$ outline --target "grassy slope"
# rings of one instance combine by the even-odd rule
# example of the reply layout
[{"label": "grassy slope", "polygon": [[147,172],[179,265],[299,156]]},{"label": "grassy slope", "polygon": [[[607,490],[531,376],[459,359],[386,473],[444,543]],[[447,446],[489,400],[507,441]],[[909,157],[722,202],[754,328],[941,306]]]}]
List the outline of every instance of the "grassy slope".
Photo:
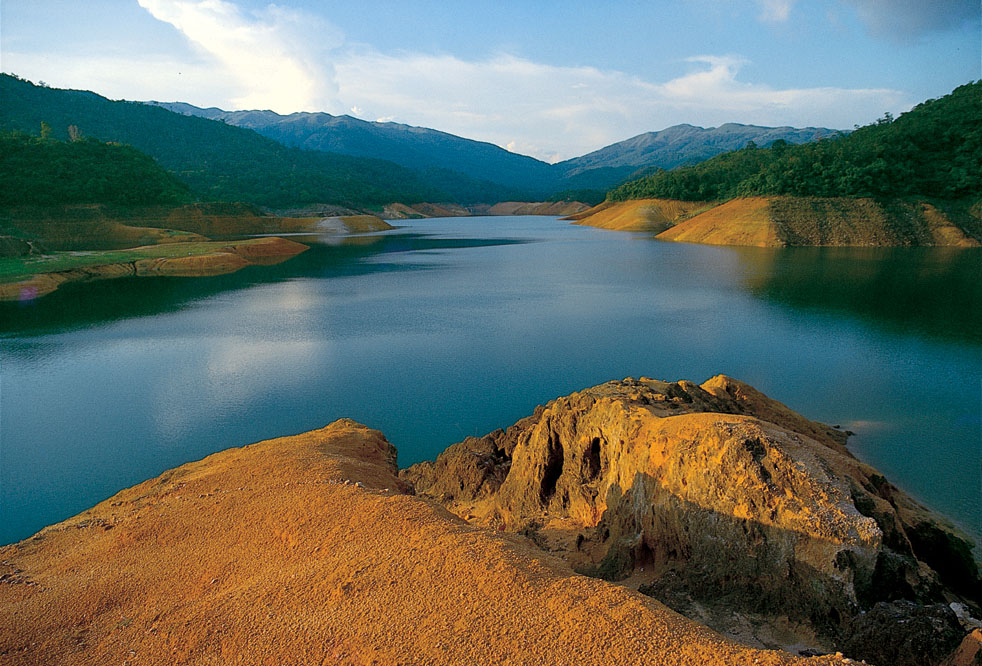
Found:
[{"label": "grassy slope", "polygon": [[225,241],[195,241],[154,245],[115,250],[102,250],[58,252],[36,256],[4,258],[0,260],[0,283],[17,282],[38,274],[68,271],[117,264],[126,264],[145,259],[164,259],[207,256],[220,252],[233,252],[235,248],[247,248],[268,243],[268,239],[262,238],[231,242]]}]

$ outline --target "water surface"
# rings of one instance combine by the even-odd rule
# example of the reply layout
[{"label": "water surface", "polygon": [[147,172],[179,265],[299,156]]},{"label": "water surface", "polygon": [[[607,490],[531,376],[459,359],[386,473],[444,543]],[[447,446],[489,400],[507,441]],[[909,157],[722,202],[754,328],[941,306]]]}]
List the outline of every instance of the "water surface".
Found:
[{"label": "water surface", "polygon": [[405,221],[402,229],[341,242],[327,238],[293,261],[213,278],[135,278],[72,286],[29,305],[0,308],[0,544],[17,540],[168,468],[231,446],[312,429],[345,415],[382,430],[399,449],[401,466],[434,456],[453,442],[509,425],[552,398],[611,379],[636,376],[702,381],[720,372],[740,378],[809,417],[855,430],[850,448],[911,494],[952,517],[978,539],[980,527],[980,370],[982,366],[981,253],[926,250],[756,250],[664,243],[633,234],[595,230],[540,216]]}]

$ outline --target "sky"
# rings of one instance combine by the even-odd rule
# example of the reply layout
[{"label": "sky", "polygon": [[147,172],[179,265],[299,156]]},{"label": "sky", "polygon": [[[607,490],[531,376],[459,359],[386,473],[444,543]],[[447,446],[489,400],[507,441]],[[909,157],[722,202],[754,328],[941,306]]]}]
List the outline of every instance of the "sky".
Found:
[{"label": "sky", "polygon": [[277,112],[316,111],[429,127],[484,141],[550,162],[577,156],[636,135],[682,123],[710,127],[729,122],[850,129],[947,93],[961,84],[982,78],[982,32],[979,0],[456,0],[374,0],[85,0],[0,0],[0,70],[55,87],[91,90],[113,99],[176,101],[226,109],[269,109]]}]

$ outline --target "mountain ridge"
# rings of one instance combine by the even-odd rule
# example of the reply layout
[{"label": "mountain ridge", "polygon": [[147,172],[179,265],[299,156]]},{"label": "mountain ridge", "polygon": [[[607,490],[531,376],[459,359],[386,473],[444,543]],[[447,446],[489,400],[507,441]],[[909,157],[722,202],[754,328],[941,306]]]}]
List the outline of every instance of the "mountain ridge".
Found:
[{"label": "mountain ridge", "polygon": [[509,187],[530,189],[541,198],[561,189],[606,189],[637,175],[640,170],[653,168],[670,169],[676,166],[698,162],[721,153],[744,147],[750,141],[767,146],[778,140],[800,143],[838,135],[841,131],[827,128],[771,127],[733,123],[707,128],[689,124],[679,124],[657,131],[646,132],[577,157],[551,164],[503,148],[492,143],[463,137],[444,131],[401,123],[369,121],[346,115],[337,116],[322,112],[302,112],[279,114],[269,110],[226,111],[216,107],[200,108],[186,102],[145,102],[182,114],[204,117],[251,129],[286,145],[363,157],[385,158],[408,168],[444,168]]}]

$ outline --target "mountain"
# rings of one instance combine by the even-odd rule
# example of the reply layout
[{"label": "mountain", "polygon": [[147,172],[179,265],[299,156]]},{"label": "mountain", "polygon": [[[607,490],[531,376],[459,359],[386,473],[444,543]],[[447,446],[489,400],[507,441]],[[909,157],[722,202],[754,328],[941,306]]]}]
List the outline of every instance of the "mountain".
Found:
[{"label": "mountain", "polygon": [[670,169],[682,165],[697,163],[721,153],[745,147],[749,141],[764,147],[780,140],[795,144],[805,143],[838,134],[838,130],[810,127],[801,129],[790,127],[767,127],[728,123],[715,128],[706,128],[685,124],[673,126],[658,132],[648,132],[608,146],[585,155],[558,163],[556,167],[563,170],[566,178],[598,168],[616,169],[626,176],[642,167],[658,167],[662,169]]},{"label": "mountain", "polygon": [[655,168],[668,169],[684,164],[693,164],[727,151],[744,147],[750,140],[763,147],[781,139],[790,143],[802,143],[838,134],[836,130],[821,128],[763,127],[730,123],[713,129],[681,124],[658,132],[649,132],[554,165],[508,151],[490,143],[472,140],[437,130],[390,122],[370,122],[345,115],[335,116],[325,113],[297,113],[282,115],[269,111],[226,111],[215,107],[203,108],[180,102],[171,103],[149,102],[155,105],[183,114],[223,121],[229,124],[250,129],[286,145],[356,156],[382,158],[420,171],[436,168],[448,169],[475,178],[522,190],[533,198],[543,198],[559,190],[608,189],[640,174],[639,170]]},{"label": "mountain", "polygon": [[5,74],[0,75],[0,130],[39,133],[42,121],[51,127],[52,138],[67,140],[70,126],[77,127],[82,136],[130,145],[148,154],[190,188],[191,194],[200,200],[239,201],[277,207],[311,203],[329,203],[353,206],[378,205],[392,202],[449,201],[493,203],[510,195],[507,189],[443,169],[426,174],[383,160],[288,147],[253,131],[206,118],[188,116],[143,103],[109,100],[92,92],[48,88]]},{"label": "mountain", "polygon": [[837,138],[796,145],[777,140],[769,149],[750,146],[714,157],[699,164],[654,174],[626,184],[609,194],[612,200],[655,198],[708,201],[755,195],[788,195],[802,197],[923,197],[949,200],[970,199],[977,202],[982,189],[982,80],[961,86],[942,98],[926,101],[894,120],[889,113],[876,122]]},{"label": "mountain", "polygon": [[422,171],[435,168],[455,171],[476,179],[489,181],[508,187],[535,190],[540,197],[556,188],[560,173],[549,164],[527,156],[513,153],[490,143],[468,139],[441,131],[391,122],[370,122],[346,115],[336,116],[325,113],[297,113],[282,115],[269,111],[225,111],[213,107],[204,109],[184,103],[149,103],[183,114],[219,120],[235,126],[248,128],[286,145],[312,150],[328,151],[347,155],[385,159],[410,168]]}]

